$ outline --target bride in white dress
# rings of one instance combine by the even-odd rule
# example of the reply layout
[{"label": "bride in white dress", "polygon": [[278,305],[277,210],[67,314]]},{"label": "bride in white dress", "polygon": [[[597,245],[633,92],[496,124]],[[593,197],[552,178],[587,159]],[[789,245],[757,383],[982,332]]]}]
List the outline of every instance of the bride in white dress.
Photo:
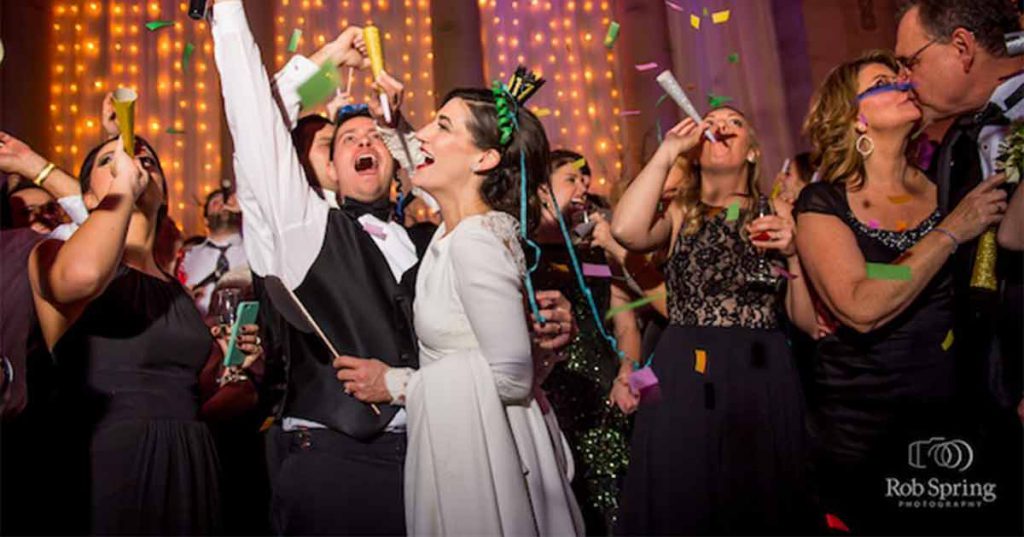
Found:
[{"label": "bride in white dress", "polygon": [[410,535],[583,535],[583,527],[567,474],[567,451],[560,433],[547,424],[538,404],[533,398],[534,371],[523,286],[525,266],[516,219],[509,214],[519,211],[520,149],[524,149],[531,193],[546,175],[548,145],[541,123],[528,111],[519,112],[520,127],[508,143],[501,145],[493,96],[486,90],[457,90],[448,96],[434,121],[416,133],[429,160],[415,172],[413,183],[433,195],[440,204],[443,221],[421,261],[416,285],[415,326],[420,342],[420,368],[405,378],[406,386],[395,389],[407,405],[409,441],[405,469],[406,528]]}]

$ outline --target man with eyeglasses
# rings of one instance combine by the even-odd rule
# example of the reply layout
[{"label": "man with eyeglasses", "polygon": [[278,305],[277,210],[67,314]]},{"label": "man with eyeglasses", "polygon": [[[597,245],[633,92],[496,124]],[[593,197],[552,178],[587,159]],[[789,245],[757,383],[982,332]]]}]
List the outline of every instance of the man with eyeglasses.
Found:
[{"label": "man with eyeglasses", "polygon": [[[1019,14],[1012,0],[905,0],[899,9],[896,51],[903,66],[903,73],[912,83],[926,123],[955,117],[941,144],[931,173],[938,186],[938,206],[947,213],[977,184],[996,173],[995,162],[1011,121],[1024,121],[1024,57],[1012,57],[1007,53],[1003,34],[1020,30]],[[998,286],[996,292],[976,290],[970,286],[978,240],[960,244],[953,258],[956,319],[954,331],[956,353],[968,417],[981,444],[974,446],[979,458],[975,471],[999,481],[999,507],[985,519],[985,527],[1021,534],[1021,428],[1018,413],[1022,407],[1022,361],[1024,357],[1024,283],[1024,265],[1021,252],[999,248],[997,258]]]}]

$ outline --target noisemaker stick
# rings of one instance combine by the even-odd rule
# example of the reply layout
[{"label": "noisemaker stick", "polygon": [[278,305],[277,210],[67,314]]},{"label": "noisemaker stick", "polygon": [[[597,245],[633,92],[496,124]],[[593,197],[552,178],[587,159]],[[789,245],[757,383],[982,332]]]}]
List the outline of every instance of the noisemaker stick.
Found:
[{"label": "noisemaker stick", "polygon": [[[656,80],[665,91],[683,110],[688,116],[696,122],[701,123],[702,119],[674,76],[669,70],[665,70],[657,76]],[[718,142],[710,130],[705,130],[704,133],[707,139],[712,142]]]},{"label": "noisemaker stick", "polygon": [[135,104],[137,100],[137,95],[135,91],[127,88],[119,88],[113,92],[113,100],[119,132],[122,137],[125,151],[129,156],[134,156],[135,139],[134,134]]},{"label": "noisemaker stick", "polygon": [[[264,279],[265,289],[273,304],[287,321],[300,330],[307,333],[314,332],[335,358],[340,355],[328,338],[299,299],[284,283],[278,276],[269,275]],[[376,415],[380,415],[380,411],[377,405],[372,403],[368,405]]]},{"label": "noisemaker stick", "polygon": [[[366,25],[363,30],[363,35],[371,65],[371,70],[375,80],[379,77],[384,68],[384,59],[379,28],[372,25]],[[381,91],[379,96],[386,123],[390,125],[392,122],[392,116],[389,101],[386,92]]]}]

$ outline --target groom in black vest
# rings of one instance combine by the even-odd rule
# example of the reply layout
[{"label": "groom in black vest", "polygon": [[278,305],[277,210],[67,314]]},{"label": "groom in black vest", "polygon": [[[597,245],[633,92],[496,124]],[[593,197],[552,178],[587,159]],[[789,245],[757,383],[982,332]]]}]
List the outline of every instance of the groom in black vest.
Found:
[{"label": "groom in black vest", "polygon": [[[244,214],[245,248],[252,272],[266,280],[268,293],[277,280],[295,295],[340,355],[375,358],[388,366],[417,367],[418,351],[411,316],[418,248],[411,237],[430,235],[410,233],[393,220],[389,197],[395,164],[365,107],[346,107],[337,119],[327,174],[339,186],[340,208],[335,208],[309,187],[288,131],[300,108],[297,88],[324,64],[358,66],[364,61],[352,45],[360,30],[350,28],[311,58],[293,57],[274,79],[274,93],[239,0],[216,0],[210,24],[228,124],[234,141],[237,196]],[[268,461],[273,489],[271,518],[276,531],[283,534],[404,535],[403,469],[406,443],[404,409],[390,405],[370,406],[345,393],[332,364],[334,358],[318,336],[288,324],[278,334],[286,361],[286,395],[268,439]],[[548,333],[572,320],[567,300],[546,299],[560,307],[541,314],[564,323],[549,323]],[[568,343],[568,330],[546,336],[550,345]],[[274,303],[290,321],[288,304]]]},{"label": "groom in black vest", "polygon": [[[896,50],[913,85],[926,122],[955,118],[940,147],[931,174],[938,187],[938,207],[947,214],[980,182],[997,173],[994,165],[1011,121],[1024,121],[1024,57],[1009,56],[1004,41],[1004,34],[1020,30],[1019,14],[1010,0],[905,0],[900,9]],[[974,424],[974,447],[982,475],[998,481],[998,507],[986,514],[982,531],[1006,531],[1021,534],[1021,429],[1016,407],[1022,403],[1022,362],[1024,351],[1024,284],[1024,267],[1021,252],[998,248],[996,274],[999,282],[995,292],[972,288],[970,284],[979,240],[961,244],[952,258],[956,315],[955,346],[968,423]]]}]

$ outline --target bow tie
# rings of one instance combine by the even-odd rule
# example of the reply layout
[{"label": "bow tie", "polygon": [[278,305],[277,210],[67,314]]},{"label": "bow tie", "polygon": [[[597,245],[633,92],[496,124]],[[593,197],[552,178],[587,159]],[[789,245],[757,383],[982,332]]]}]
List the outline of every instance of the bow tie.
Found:
[{"label": "bow tie", "polygon": [[392,206],[389,200],[385,198],[369,203],[362,202],[345,196],[342,201],[341,208],[344,212],[356,219],[366,214],[370,214],[377,218],[383,222],[389,222],[392,214]]},{"label": "bow tie", "polygon": [[1010,120],[1006,116],[1004,110],[998,105],[994,103],[990,103],[979,113],[963,117],[957,123],[957,127],[963,131],[966,135],[976,142],[980,135],[980,131],[987,126],[1005,126],[1010,124]]}]

